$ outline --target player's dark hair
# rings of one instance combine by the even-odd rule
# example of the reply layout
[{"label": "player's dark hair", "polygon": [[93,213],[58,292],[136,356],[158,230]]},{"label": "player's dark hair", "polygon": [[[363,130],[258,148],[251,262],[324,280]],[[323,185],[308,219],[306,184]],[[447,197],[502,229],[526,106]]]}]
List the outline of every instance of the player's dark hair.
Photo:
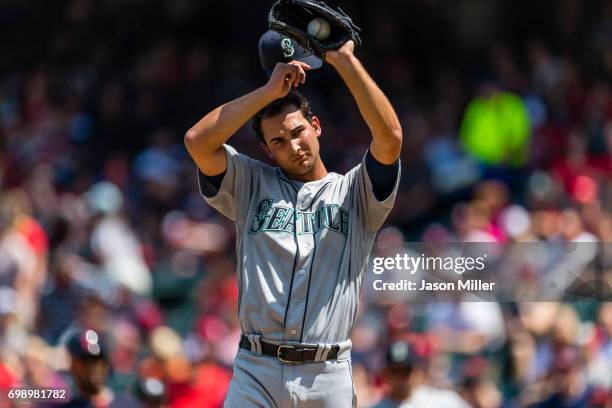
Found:
[{"label": "player's dark hair", "polygon": [[273,101],[257,113],[253,118],[252,127],[259,141],[265,144],[265,140],[261,126],[262,119],[278,115],[286,106],[294,106],[300,110],[305,118],[311,123],[314,115],[311,109],[310,102],[300,93],[296,90],[292,90],[284,97]]}]

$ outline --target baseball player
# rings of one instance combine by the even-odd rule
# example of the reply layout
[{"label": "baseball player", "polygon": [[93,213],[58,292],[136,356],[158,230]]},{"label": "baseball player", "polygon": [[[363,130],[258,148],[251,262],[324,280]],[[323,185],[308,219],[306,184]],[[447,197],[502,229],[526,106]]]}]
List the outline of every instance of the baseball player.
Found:
[{"label": "baseball player", "polygon": [[[294,89],[305,83],[310,64],[297,60],[276,63],[266,85],[210,111],[185,134],[185,145],[198,168],[201,193],[209,204],[236,223],[238,264],[237,275],[239,294],[238,312],[242,335],[234,366],[234,374],[225,403],[225,407],[349,407],[357,405],[352,380],[349,339],[356,317],[359,296],[368,257],[376,234],[394,204],[400,169],[399,159],[402,137],[399,121],[390,103],[354,54],[354,42],[350,39],[339,50],[326,52],[324,59],[337,71],[352,94],[372,134],[372,140],[360,163],[344,175],[328,171],[319,154],[319,141],[324,129],[307,100]],[[273,167],[243,155],[226,143],[250,118],[262,148],[278,167]],[[275,46],[287,50],[288,43],[281,38]]]}]

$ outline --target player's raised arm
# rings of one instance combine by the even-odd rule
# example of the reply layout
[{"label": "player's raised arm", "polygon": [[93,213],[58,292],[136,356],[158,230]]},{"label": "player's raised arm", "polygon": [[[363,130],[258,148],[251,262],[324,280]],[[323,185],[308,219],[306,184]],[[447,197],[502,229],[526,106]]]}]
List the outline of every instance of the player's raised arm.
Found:
[{"label": "player's raised arm", "polygon": [[354,54],[354,42],[350,40],[336,51],[329,51],[325,52],[325,58],[338,72],[354,97],[361,113],[372,133],[373,139],[370,150],[374,158],[384,164],[392,164],[399,158],[402,141],[402,130],[397,115],[387,98],[368,73],[361,63]]},{"label": "player's raised arm", "polygon": [[225,152],[222,145],[258,112],[271,102],[288,94],[292,87],[296,87],[305,82],[305,71],[310,68],[307,64],[297,61],[293,61],[289,63],[278,63],[275,68],[268,82],[263,86],[252,92],[218,107],[206,115],[186,132],[184,140],[187,150],[203,174],[211,176],[223,173],[226,169],[227,165]]}]

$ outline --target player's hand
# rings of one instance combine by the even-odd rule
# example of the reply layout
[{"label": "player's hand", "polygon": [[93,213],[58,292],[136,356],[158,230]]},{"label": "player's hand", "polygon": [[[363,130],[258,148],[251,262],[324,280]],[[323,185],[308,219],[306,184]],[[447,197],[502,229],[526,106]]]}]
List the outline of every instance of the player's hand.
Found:
[{"label": "player's hand", "polygon": [[355,44],[353,40],[349,40],[341,46],[338,50],[325,52],[325,61],[334,66],[340,63],[350,60],[350,58],[354,56]]},{"label": "player's hand", "polygon": [[299,61],[292,61],[288,63],[277,63],[270,78],[265,86],[270,96],[276,99],[282,98],[288,94],[291,89],[305,83],[306,77],[306,72],[312,68],[307,64]]}]

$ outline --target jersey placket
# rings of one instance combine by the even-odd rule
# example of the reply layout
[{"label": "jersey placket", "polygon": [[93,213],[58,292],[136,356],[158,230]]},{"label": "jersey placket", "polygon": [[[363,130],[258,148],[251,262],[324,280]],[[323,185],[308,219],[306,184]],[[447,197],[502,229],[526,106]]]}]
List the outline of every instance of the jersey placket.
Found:
[{"label": "jersey placket", "polygon": [[312,264],[315,250],[314,233],[314,220],[309,214],[313,193],[312,187],[304,186],[299,191],[297,197],[296,208],[302,215],[297,220],[295,228],[296,234],[296,241],[298,248],[293,278],[293,284],[288,298],[290,303],[287,306],[287,316],[284,336],[286,341],[300,342],[302,333],[308,299],[308,293],[312,270]]}]

